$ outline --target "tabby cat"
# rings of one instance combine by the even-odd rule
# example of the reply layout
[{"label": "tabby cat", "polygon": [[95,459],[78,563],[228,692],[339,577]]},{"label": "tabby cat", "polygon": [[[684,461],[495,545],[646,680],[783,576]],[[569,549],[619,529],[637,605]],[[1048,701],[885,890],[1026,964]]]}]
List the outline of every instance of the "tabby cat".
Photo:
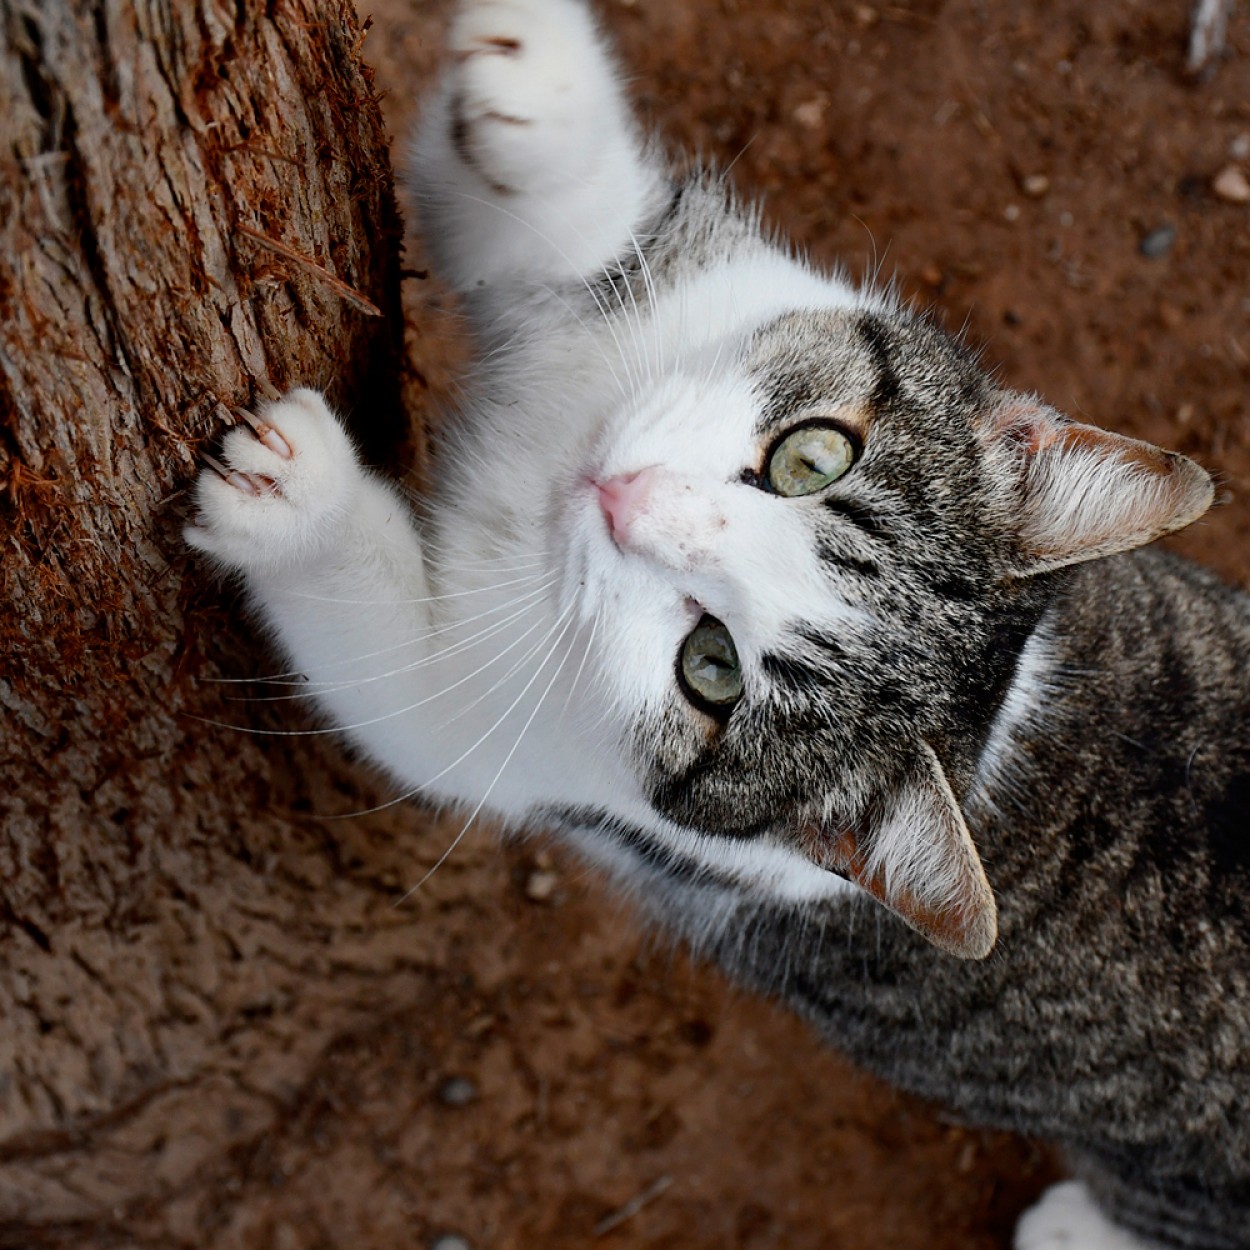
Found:
[{"label": "tabby cat", "polygon": [[1003,390],[928,319],[794,258],[713,175],[675,171],[637,131],[602,36],[579,0],[462,0],[443,83],[424,111],[411,173],[429,245],[471,318],[482,351],[466,404],[437,455],[437,487],[418,520],[397,490],[361,465],[348,436],[317,393],[297,389],[225,440],[222,465],[200,476],[190,543],[243,575],[251,600],[334,724],[410,793],[492,814],[516,828],[557,827],[655,917],[749,985],[786,1000],[857,1061],[975,1121],[1047,1137],[1063,1147],[1076,1179],[1053,1188],[1018,1225],[1017,1248],[1250,1247],[1250,866],[1249,601],[1195,566],[1143,545],[1200,517],[1213,498],[1209,476],[1186,458],[1066,419],[1034,397]]}]

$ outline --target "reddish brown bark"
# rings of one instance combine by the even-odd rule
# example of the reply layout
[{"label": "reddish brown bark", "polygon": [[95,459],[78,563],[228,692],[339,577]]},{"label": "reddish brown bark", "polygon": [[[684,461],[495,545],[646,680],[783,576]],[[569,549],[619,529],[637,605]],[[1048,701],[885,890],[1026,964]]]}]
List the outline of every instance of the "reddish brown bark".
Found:
[{"label": "reddish brown bark", "polygon": [[340,887],[342,847],[300,818],[310,804],[302,782],[275,782],[320,761],[318,784],[332,788],[348,769],[329,751],[306,750],[298,771],[282,743],[204,725],[196,716],[256,727],[257,706],[226,701],[212,675],[264,669],[222,594],[187,558],[179,535],[198,450],[264,389],[312,381],[370,420],[357,430],[375,459],[395,443],[399,426],[399,233],[384,131],[370,75],[358,56],[363,31],[347,0],[281,0],[275,4],[0,3],[0,469],[5,600],[0,677],[3,833],[0,843],[0,1243],[100,1243],[108,1230],[208,1245],[212,1185],[174,1219],[175,1199],[198,1169],[221,1167],[280,1116],[321,1048],[407,976],[389,924],[353,941],[369,908],[385,911],[394,893],[371,880]]}]

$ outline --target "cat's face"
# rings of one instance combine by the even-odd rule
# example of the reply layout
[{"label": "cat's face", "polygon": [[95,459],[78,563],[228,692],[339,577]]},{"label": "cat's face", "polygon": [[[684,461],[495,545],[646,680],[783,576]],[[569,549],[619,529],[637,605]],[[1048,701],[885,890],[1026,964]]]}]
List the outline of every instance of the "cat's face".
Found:
[{"label": "cat's face", "polygon": [[613,414],[557,504],[566,575],[564,592],[592,625],[589,657],[599,681],[588,684],[654,812],[691,830],[740,837],[766,832],[820,866],[847,875],[938,945],[958,955],[981,957],[994,945],[994,900],[960,807],[1022,649],[1054,592],[1053,570],[1140,545],[1195,518],[1212,500],[1208,475],[1183,457],[1068,420],[1033,399],[996,389],[959,347],[923,321],[898,313],[821,310],[779,316],[743,341],[653,379]]},{"label": "cat's face", "polygon": [[855,816],[890,769],[900,741],[941,734],[952,705],[951,684],[973,665],[978,695],[991,699],[1007,670],[986,656],[987,617],[999,610],[1012,551],[997,515],[998,501],[971,418],[991,403],[991,387],[964,353],[926,324],[903,316],[823,311],[791,314],[772,322],[746,341],[658,380],[609,422],[571,493],[565,518],[570,568],[583,615],[597,619],[592,659],[614,723],[656,811],[684,825],[721,834],[790,827],[818,812]]}]

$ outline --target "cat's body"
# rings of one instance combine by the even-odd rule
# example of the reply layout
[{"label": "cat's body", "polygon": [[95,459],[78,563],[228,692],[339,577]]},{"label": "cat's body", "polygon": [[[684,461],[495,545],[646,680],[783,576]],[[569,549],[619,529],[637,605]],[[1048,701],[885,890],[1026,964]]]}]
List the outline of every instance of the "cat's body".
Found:
[{"label": "cat's body", "polygon": [[[1247,682],[1250,600],[1159,553],[1119,554],[1200,515],[1211,498],[1206,475],[1181,458],[1067,422],[1033,400],[997,389],[956,344],[885,298],[816,273],[770,242],[714,178],[673,179],[636,136],[597,34],[573,0],[481,0],[463,5],[453,37],[454,66],[423,122],[414,181],[440,268],[463,293],[483,350],[470,404],[438,456],[438,488],[419,527],[393,489],[366,474],[317,395],[297,391],[264,415],[279,433],[227,439],[231,478],[204,477],[192,541],[248,575],[249,594],[335,724],[414,794],[491,810],[516,827],[559,827],[654,914],[749,983],[784,997],[864,1064],[975,1119],[1058,1140],[1120,1227],[1167,1244],[1229,1250],[1250,1246],[1250,1051]],[[1079,1185],[1057,1188],[1020,1226],[1022,1250],[1149,1246],[1112,1226]]]}]

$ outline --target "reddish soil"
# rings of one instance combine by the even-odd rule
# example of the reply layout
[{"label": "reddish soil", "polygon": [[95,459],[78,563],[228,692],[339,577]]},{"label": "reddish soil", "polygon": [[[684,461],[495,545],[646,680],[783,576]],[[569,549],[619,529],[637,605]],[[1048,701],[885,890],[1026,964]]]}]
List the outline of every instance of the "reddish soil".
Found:
[{"label": "reddish soil", "polygon": [[[1191,453],[1219,474],[1227,502],[1176,543],[1235,579],[1250,580],[1250,427],[1243,417],[1250,373],[1250,206],[1217,196],[1212,179],[1230,163],[1250,173],[1250,17],[1233,23],[1230,57],[1205,84],[1187,84],[1180,71],[1189,5],[1182,0],[1055,0],[1047,5],[959,0],[857,5],[806,0],[615,0],[602,8],[630,66],[641,111],[671,139],[729,165],[740,187],[763,194],[769,216],[823,262],[844,261],[857,275],[876,268],[979,342],[1010,383],[1038,391],[1067,411]],[[476,1250],[550,1250],[591,1246],[813,1250],[1004,1250],[1016,1215],[1052,1177],[1054,1165],[1039,1146],[968,1129],[856,1072],[782,1011],[733,991],[718,975],[658,946],[575,864],[528,847],[499,850],[488,831],[475,831],[454,854],[421,906],[442,934],[441,971],[418,1001],[396,1003],[388,1027],[342,1041],[322,1064],[321,1095],[246,1168],[268,1195],[233,1212],[230,1243],[260,1247],[425,1247],[454,1232]],[[436,68],[447,4],[376,0],[367,44],[396,135],[403,135]],[[418,417],[431,422],[462,361],[449,309],[431,277],[408,281],[413,360],[430,387],[410,386]],[[434,859],[456,829],[412,819],[423,858]],[[1138,244],[1165,224],[1176,231],[1167,254],[1149,259]]]}]

